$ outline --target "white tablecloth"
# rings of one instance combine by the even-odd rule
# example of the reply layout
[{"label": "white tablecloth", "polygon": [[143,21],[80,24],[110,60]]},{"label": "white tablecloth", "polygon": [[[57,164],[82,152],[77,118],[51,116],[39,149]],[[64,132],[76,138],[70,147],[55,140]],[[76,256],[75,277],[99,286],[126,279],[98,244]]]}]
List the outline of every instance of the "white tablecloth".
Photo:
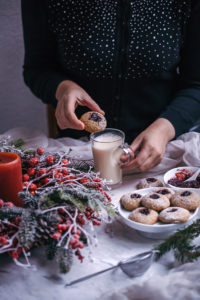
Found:
[{"label": "white tablecloth", "polygon": [[[74,261],[70,272],[64,275],[60,274],[56,262],[47,261],[44,256],[44,248],[33,249],[30,260],[36,269],[24,269],[17,266],[12,262],[11,258],[6,255],[0,255],[0,300],[47,300],[69,300],[83,300],[108,299],[116,300],[133,299],[135,300],[144,299],[158,300],[183,299],[193,300],[200,299],[200,259],[194,263],[188,263],[180,266],[174,259],[173,255],[170,253],[161,259],[158,263],[154,263],[148,271],[142,276],[132,279],[128,278],[120,269],[108,272],[84,282],[77,284],[72,287],[64,287],[65,283],[91,273],[101,270],[110,266],[110,264],[117,264],[120,260],[151,249],[162,241],[149,239],[142,236],[137,232],[116,220],[110,225],[102,225],[96,229],[98,240],[98,245],[94,247],[92,252],[93,262],[88,257],[86,248],[82,253],[86,256],[82,264],[74,256]],[[161,173],[170,168],[178,164],[186,164],[200,166],[199,152],[197,152],[199,145],[200,135],[196,133],[190,133],[182,136],[179,140],[169,143],[164,160],[161,165],[154,169],[151,175]],[[76,154],[80,154],[87,158],[91,157],[90,145],[86,142],[66,138],[61,140],[55,140],[49,139],[41,132],[18,128],[5,133],[5,135],[11,135],[13,139],[21,137],[25,139],[29,147],[34,147],[42,146],[47,147],[52,151],[63,150],[67,151],[67,147],[71,147]],[[118,188],[110,192],[114,203],[117,204],[121,195],[134,190],[138,178],[147,176],[149,174],[134,174],[124,176],[122,185]]]}]

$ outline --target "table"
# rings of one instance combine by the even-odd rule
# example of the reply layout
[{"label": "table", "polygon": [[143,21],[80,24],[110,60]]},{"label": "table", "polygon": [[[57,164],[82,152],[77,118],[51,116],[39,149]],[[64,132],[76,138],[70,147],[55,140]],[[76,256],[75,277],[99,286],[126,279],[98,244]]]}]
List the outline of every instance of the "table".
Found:
[{"label": "table", "polygon": [[[56,263],[45,259],[43,248],[34,249],[30,259],[34,267],[31,269],[24,269],[15,265],[7,255],[0,255],[0,299],[3,300],[47,300],[64,300],[68,299],[73,300],[86,300],[105,299],[112,300],[137,299],[166,300],[176,298],[177,300],[182,299],[200,299],[200,285],[199,281],[200,271],[200,261],[179,266],[170,252],[158,262],[153,264],[149,270],[141,277],[130,279],[119,269],[105,273],[99,276],[67,288],[63,287],[65,283],[83,276],[106,268],[113,264],[117,264],[120,260],[151,249],[162,241],[149,239],[142,236],[137,232],[116,220],[111,225],[105,224],[96,229],[98,240],[98,245],[93,247],[92,251],[93,263],[87,255],[87,249],[84,249],[85,260],[81,264],[74,256],[74,261],[71,269],[69,273],[64,275],[60,274]],[[76,141],[69,139],[60,141],[49,140],[46,136],[37,131],[30,131],[26,129],[15,129],[5,133],[12,136],[24,138],[29,146],[43,146],[48,144],[49,149],[57,149],[59,142],[64,146],[77,147]],[[121,195],[134,189],[138,178],[146,175],[133,174],[124,176],[123,184],[110,192],[114,203],[117,204]],[[78,147],[85,156],[90,156],[88,143],[81,141]],[[58,148],[61,149],[60,143]]]}]

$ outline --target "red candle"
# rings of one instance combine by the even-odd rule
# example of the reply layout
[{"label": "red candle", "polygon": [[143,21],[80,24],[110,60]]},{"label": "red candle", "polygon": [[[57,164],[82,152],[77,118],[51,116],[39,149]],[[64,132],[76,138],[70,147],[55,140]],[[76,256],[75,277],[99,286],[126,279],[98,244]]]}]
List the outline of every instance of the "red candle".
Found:
[{"label": "red candle", "polygon": [[23,204],[22,200],[18,197],[18,193],[23,190],[22,185],[22,173],[21,160],[19,156],[15,153],[8,153],[0,152],[0,198],[5,201],[13,202],[16,206],[23,206]]}]

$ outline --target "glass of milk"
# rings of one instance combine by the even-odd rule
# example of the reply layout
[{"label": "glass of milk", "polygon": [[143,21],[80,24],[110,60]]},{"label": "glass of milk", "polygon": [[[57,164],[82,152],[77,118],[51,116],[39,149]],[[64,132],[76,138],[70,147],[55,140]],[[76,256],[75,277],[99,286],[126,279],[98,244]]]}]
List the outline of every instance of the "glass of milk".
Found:
[{"label": "glass of milk", "polygon": [[125,153],[128,157],[127,163],[131,158],[131,150],[128,145],[124,143],[125,135],[123,132],[117,129],[108,128],[103,131],[91,134],[90,138],[92,145],[92,150],[94,159],[95,171],[100,173],[100,177],[107,180],[112,185],[118,184],[122,182],[122,170],[119,166],[123,164],[120,161],[120,157]]}]

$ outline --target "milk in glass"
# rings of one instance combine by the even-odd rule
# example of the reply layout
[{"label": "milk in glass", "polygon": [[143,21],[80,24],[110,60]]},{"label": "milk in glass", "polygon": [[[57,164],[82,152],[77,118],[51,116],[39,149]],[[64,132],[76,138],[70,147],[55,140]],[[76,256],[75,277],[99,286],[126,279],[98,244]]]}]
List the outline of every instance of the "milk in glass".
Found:
[{"label": "milk in glass", "polygon": [[107,180],[111,181],[110,184],[116,184],[121,182],[122,180],[122,171],[119,164],[120,160],[120,156],[121,156],[123,152],[121,148],[120,147],[123,143],[123,136],[120,136],[116,134],[109,132],[107,132],[95,137],[95,138],[92,143],[92,148],[95,166],[95,170],[99,172],[100,172],[100,177],[101,177]]}]

